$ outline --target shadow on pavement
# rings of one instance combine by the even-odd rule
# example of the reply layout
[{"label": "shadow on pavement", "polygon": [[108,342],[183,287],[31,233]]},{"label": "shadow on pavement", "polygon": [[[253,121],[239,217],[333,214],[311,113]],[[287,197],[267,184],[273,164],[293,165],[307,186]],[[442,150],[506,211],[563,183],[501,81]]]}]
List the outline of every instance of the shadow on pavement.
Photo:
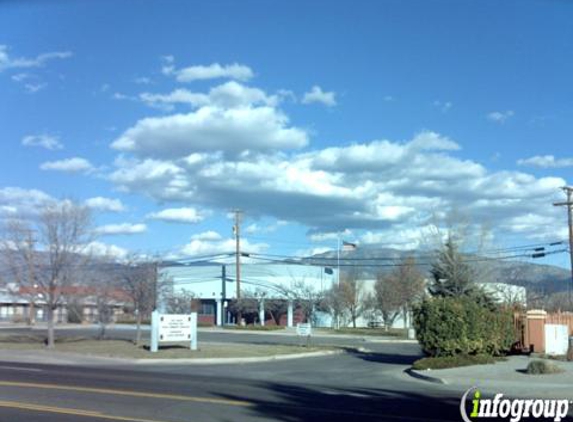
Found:
[{"label": "shadow on pavement", "polygon": [[[459,404],[461,398],[452,396],[434,396],[417,393],[395,391],[384,389],[340,389],[299,386],[291,386],[271,383],[266,386],[268,397],[249,401],[254,404],[248,411],[253,417],[286,422],[309,421],[394,421],[460,421]],[[226,399],[241,400],[239,395],[220,395]]]},{"label": "shadow on pavement", "polygon": [[415,361],[423,357],[423,353],[419,353],[405,354],[401,353],[367,352],[361,352],[354,349],[346,349],[346,352],[352,356],[360,359],[365,361],[384,364],[397,365],[412,365],[414,361]]}]

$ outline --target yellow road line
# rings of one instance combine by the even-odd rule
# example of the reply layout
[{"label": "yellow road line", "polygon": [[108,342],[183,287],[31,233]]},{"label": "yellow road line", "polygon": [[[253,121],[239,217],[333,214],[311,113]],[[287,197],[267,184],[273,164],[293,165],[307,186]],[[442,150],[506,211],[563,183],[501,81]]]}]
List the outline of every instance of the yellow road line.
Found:
[{"label": "yellow road line", "polygon": [[24,403],[9,401],[0,401],[0,407],[18,409],[32,411],[70,415],[87,417],[119,421],[140,422],[163,422],[161,421],[123,416],[118,416],[110,415],[98,412],[82,410],[81,409],[65,408],[39,405],[28,403]]},{"label": "yellow road line", "polygon": [[252,403],[245,401],[221,399],[204,397],[167,394],[143,392],[122,390],[71,386],[55,384],[34,383],[22,382],[0,381],[0,386],[29,388],[70,391],[123,396],[151,398],[163,399],[181,401],[186,401],[225,405],[231,406],[248,407],[253,406]]}]

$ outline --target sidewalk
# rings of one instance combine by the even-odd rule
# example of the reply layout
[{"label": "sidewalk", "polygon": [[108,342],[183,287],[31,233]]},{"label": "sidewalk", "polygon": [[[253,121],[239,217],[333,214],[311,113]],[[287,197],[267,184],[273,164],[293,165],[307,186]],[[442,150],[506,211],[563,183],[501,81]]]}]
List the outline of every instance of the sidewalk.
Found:
[{"label": "sidewalk", "polygon": [[438,370],[416,371],[410,371],[415,375],[420,375],[427,378],[426,381],[437,382],[466,390],[473,387],[492,393],[500,392],[506,395],[523,396],[534,398],[567,398],[573,401],[573,362],[551,361],[565,370],[562,374],[530,375],[523,372],[530,361],[536,359],[523,356],[511,356],[505,361],[487,365],[478,365]]}]

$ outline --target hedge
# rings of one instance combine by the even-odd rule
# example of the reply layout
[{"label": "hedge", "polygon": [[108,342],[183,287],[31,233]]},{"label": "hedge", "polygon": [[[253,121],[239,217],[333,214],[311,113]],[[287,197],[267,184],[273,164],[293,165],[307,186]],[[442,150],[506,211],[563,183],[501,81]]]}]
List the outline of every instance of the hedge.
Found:
[{"label": "hedge", "polygon": [[414,326],[416,330],[417,338],[424,351],[431,356],[478,355],[476,354],[500,355],[510,350],[516,339],[515,329],[513,323],[513,314],[511,310],[498,307],[493,309],[478,303],[471,297],[437,297],[427,299],[414,308]]}]

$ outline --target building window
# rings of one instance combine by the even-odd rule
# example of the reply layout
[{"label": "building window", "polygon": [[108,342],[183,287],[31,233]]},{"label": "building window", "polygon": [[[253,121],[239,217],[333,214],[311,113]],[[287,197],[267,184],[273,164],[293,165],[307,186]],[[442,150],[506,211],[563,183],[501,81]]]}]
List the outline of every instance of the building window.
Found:
[{"label": "building window", "polygon": [[213,303],[202,303],[200,309],[200,314],[203,315],[214,315],[215,313],[215,307]]}]

